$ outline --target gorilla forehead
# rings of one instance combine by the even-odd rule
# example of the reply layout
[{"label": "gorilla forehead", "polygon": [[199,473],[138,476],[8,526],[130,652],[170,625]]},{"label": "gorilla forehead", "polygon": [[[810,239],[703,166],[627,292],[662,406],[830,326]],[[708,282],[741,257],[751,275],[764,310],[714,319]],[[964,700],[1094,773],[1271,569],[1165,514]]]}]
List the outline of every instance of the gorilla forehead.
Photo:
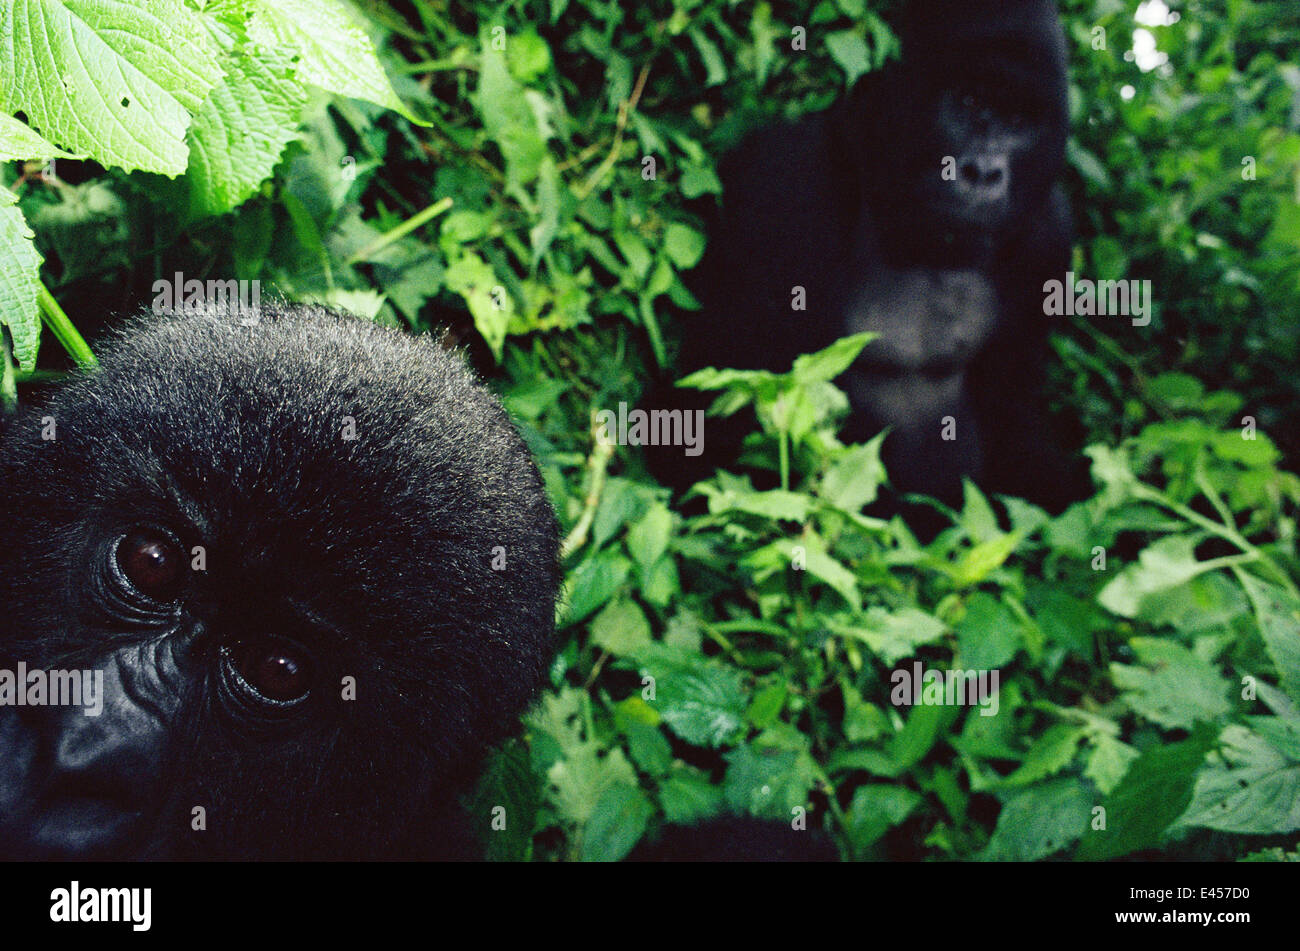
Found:
[{"label": "gorilla forehead", "polygon": [[354,530],[371,528],[347,523],[351,505],[364,505],[367,521],[382,515],[432,525],[470,510],[489,516],[505,507],[514,480],[530,474],[511,428],[490,397],[468,375],[457,358],[431,343],[350,319],[314,314],[310,319],[271,309],[251,328],[222,315],[205,314],[135,323],[105,351],[99,371],[62,394],[45,412],[56,420],[58,452],[45,454],[44,463],[97,469],[99,478],[87,483],[102,501],[146,492],[188,503],[217,531],[238,531],[242,524],[263,524],[279,510],[297,526]]},{"label": "gorilla forehead", "polygon": [[1065,95],[1067,51],[1054,0],[924,0],[907,5],[902,26],[904,55],[909,71],[925,80],[942,85],[951,81],[953,76],[973,72],[990,85],[1012,83],[1029,88],[1048,100]]},{"label": "gorilla forehead", "polygon": [[[17,439],[18,485],[52,522],[72,531],[125,529],[125,523],[154,520],[179,533],[184,544],[208,546],[210,577],[331,599],[401,576],[411,600],[388,593],[384,613],[407,613],[433,588],[483,592],[505,583],[489,566],[494,546],[504,547],[514,568],[544,585],[553,569],[554,524],[528,453],[494,398],[470,376],[459,357],[421,339],[319,309],[288,310],[271,303],[249,327],[225,311],[138,320],[104,348],[99,370],[65,389],[36,416],[52,416],[58,429],[53,443],[36,438],[35,419]],[[446,622],[460,620],[456,606],[444,603],[438,615]]]}]

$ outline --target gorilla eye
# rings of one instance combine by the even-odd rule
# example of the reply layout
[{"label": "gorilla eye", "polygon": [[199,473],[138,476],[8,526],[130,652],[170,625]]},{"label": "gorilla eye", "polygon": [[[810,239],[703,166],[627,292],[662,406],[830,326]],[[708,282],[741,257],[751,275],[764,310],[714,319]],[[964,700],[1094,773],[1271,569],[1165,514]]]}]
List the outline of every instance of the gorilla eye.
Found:
[{"label": "gorilla eye", "polygon": [[183,582],[186,563],[185,554],[175,539],[161,530],[144,528],[132,531],[121,539],[116,550],[116,562],[123,576],[138,592],[153,600],[164,602],[175,598]]},{"label": "gorilla eye", "polygon": [[296,645],[277,639],[261,641],[242,641],[233,646],[227,653],[239,681],[260,699],[277,704],[291,703],[303,699],[309,693],[312,679],[310,662],[307,653]]}]

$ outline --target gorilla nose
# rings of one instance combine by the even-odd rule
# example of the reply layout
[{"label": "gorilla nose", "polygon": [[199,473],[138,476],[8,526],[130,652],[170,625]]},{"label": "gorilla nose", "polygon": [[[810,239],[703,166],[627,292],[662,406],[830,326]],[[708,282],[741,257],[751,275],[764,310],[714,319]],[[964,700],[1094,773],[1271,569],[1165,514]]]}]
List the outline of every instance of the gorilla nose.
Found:
[{"label": "gorilla nose", "polygon": [[968,155],[958,163],[958,180],[963,189],[969,192],[977,199],[983,201],[995,201],[1006,196],[1009,185],[1009,171],[1006,156]]}]

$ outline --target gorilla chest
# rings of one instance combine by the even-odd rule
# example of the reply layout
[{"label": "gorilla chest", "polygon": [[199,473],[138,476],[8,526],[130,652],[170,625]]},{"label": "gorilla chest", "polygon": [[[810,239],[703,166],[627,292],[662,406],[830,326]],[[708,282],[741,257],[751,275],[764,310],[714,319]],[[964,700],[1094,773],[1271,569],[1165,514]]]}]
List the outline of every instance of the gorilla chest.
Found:
[{"label": "gorilla chest", "polygon": [[964,415],[967,368],[997,331],[999,310],[998,295],[990,279],[979,271],[910,269],[875,274],[856,286],[845,300],[843,323],[845,333],[874,332],[879,334],[845,376],[853,404],[882,424],[909,428],[946,415]]}]

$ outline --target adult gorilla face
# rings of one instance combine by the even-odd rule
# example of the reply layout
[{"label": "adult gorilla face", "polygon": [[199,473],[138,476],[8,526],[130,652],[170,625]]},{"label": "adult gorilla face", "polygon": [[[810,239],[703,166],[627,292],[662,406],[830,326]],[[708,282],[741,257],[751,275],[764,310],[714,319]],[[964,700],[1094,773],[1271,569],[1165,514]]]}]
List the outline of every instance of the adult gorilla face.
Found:
[{"label": "adult gorilla face", "polygon": [[82,706],[16,705],[0,684],[0,857],[433,857],[459,849],[451,804],[488,746],[500,738],[530,701],[549,657],[558,574],[556,526],[537,471],[497,402],[450,356],[430,343],[316,309],[269,306],[251,328],[223,312],[143,323],[125,332],[103,357],[102,369],[9,424],[0,445],[0,671],[27,670],[27,683],[10,681],[33,704],[31,671],[87,671],[103,680],[102,712],[92,717]]},{"label": "adult gorilla face", "polygon": [[872,166],[872,189],[880,210],[903,214],[929,232],[976,231],[991,242],[1042,204],[1063,166],[1067,107],[1064,39],[1052,4],[1033,0],[919,0],[908,5],[902,29],[904,60],[863,83],[861,95],[871,100],[858,112],[871,127],[871,139],[891,144]]}]

